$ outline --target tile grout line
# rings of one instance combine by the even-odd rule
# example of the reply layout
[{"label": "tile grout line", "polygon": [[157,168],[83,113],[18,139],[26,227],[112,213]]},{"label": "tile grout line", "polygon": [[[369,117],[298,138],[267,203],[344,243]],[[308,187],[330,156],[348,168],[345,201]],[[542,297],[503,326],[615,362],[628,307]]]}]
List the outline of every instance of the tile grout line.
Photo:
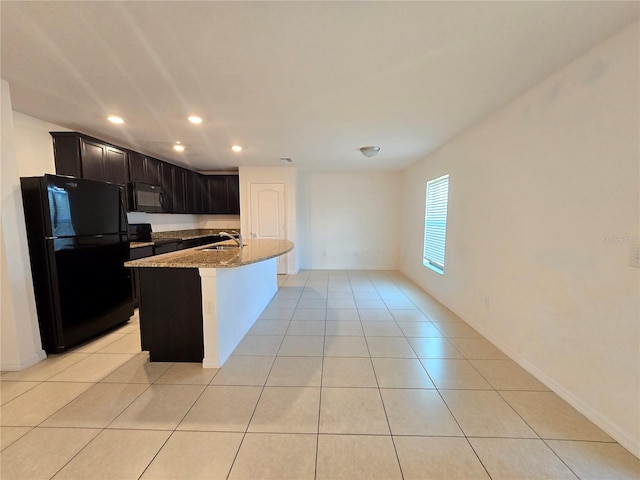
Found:
[{"label": "tile grout line", "polygon": [[323,386],[324,362],[325,357],[326,339],[326,320],[328,309],[328,287],[327,290],[327,301],[325,305],[324,336],[323,334],[323,353],[321,359],[320,383],[318,407],[317,434],[316,435],[315,461],[314,468],[314,480],[317,480],[318,470],[319,451],[320,431],[321,416],[322,408]]},{"label": "tile grout line", "polygon": [[[378,377],[370,350],[369,351],[369,358],[376,382],[378,394],[382,406],[389,431],[389,435],[393,446],[395,455],[401,478],[404,479],[404,474],[401,462],[399,456],[396,443],[394,437],[393,431],[391,427],[387,410],[382,394]],[[368,341],[365,335],[365,342],[367,343],[367,347],[369,350]]]},{"label": "tile grout line", "polygon": [[[404,480],[404,474],[401,462],[399,456],[392,428],[389,419],[386,406],[383,398],[377,372],[376,371],[375,366],[373,362],[373,357],[370,357],[371,364],[376,382],[379,396],[385,416],[387,423],[391,440],[401,476]],[[366,336],[365,339],[366,342]]]}]

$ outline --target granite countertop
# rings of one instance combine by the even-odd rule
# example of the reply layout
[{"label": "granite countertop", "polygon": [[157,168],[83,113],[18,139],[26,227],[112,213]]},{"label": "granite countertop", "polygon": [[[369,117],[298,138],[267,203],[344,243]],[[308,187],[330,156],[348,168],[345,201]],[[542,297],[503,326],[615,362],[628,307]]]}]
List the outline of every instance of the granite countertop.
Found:
[{"label": "granite countertop", "polygon": [[201,268],[231,268],[258,262],[282,255],[292,250],[294,246],[292,242],[285,240],[257,239],[246,240],[243,248],[234,248],[227,250],[220,250],[206,251],[202,249],[212,246],[226,245],[235,246],[234,242],[230,241],[195,247],[188,249],[153,256],[126,262],[125,266],[130,267]]},{"label": "granite countertop", "polygon": [[152,241],[148,242],[130,242],[130,248],[137,248],[154,245],[154,241],[159,241],[167,239],[172,239],[189,240],[204,237],[217,235],[221,232],[225,231],[229,233],[233,231],[240,231],[237,229],[229,229],[218,228],[214,229],[198,229],[182,230],[158,232],[152,232]]},{"label": "granite countertop", "polygon": [[183,240],[187,240],[197,238],[208,236],[217,235],[221,232],[225,231],[229,233],[233,231],[239,231],[239,229],[231,228],[217,228],[213,229],[201,229],[179,230],[174,231],[152,232],[152,240],[173,239],[178,238]]},{"label": "granite countertop", "polygon": [[154,242],[130,242],[130,248],[137,248],[149,246],[153,246],[154,244]]}]

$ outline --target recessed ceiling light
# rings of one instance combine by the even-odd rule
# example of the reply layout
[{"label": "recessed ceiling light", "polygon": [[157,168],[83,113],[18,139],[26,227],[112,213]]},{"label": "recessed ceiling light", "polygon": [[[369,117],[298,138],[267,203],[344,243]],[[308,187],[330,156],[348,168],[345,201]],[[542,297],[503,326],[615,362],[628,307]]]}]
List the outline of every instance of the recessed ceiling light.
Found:
[{"label": "recessed ceiling light", "polygon": [[108,117],[108,119],[109,121],[115,124],[123,124],[124,122],[124,121],[121,117],[112,115]]},{"label": "recessed ceiling light", "polygon": [[202,119],[202,118],[198,116],[193,115],[188,117],[188,121],[194,124],[201,124],[203,120]]},{"label": "recessed ceiling light", "polygon": [[242,146],[238,145],[234,145],[230,148],[235,152],[238,153],[242,151]]},{"label": "recessed ceiling light", "polygon": [[173,147],[175,151],[181,152],[185,150],[185,148],[180,142],[176,142],[176,143]]}]

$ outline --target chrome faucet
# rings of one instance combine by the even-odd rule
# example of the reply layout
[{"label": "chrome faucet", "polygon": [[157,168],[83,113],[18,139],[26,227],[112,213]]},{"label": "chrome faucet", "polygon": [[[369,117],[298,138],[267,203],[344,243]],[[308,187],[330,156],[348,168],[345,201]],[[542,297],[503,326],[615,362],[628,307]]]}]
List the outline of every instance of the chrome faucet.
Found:
[{"label": "chrome faucet", "polygon": [[[232,230],[232,234],[226,232],[219,232],[218,236],[222,236],[227,237],[232,240],[236,243],[238,247],[242,248],[243,246],[243,240],[242,235],[238,232],[234,230],[233,232]],[[232,235],[233,234],[237,235],[236,236]]]}]

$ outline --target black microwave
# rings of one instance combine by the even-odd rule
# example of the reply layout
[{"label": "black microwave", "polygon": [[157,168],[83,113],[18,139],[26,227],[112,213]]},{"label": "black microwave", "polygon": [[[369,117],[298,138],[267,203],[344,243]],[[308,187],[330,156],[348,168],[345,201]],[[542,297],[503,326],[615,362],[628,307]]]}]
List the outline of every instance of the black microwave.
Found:
[{"label": "black microwave", "polygon": [[130,182],[128,185],[129,190],[130,208],[131,211],[154,213],[166,213],[165,202],[165,197],[161,186],[154,185],[138,182]]}]

